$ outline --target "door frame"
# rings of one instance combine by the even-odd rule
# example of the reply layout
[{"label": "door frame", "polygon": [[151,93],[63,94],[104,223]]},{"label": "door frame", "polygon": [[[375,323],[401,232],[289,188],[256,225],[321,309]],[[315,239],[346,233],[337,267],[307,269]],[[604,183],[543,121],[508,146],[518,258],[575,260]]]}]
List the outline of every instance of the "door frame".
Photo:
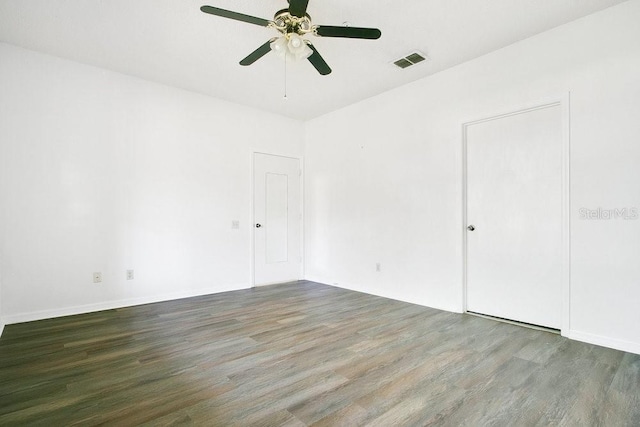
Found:
[{"label": "door frame", "polygon": [[462,222],[461,226],[462,250],[462,312],[467,313],[467,267],[468,261],[467,228],[468,223],[467,210],[467,196],[468,182],[467,169],[468,165],[467,150],[468,145],[467,136],[467,131],[470,126],[499,119],[526,113],[542,109],[559,106],[561,110],[562,131],[561,142],[561,247],[562,254],[561,265],[561,305],[562,309],[561,318],[561,336],[568,336],[570,332],[570,309],[571,287],[570,262],[570,92],[561,96],[542,100],[514,108],[507,109],[497,113],[470,120],[464,121],[461,126],[462,136]]},{"label": "door frame", "polygon": [[286,158],[298,160],[300,169],[300,210],[301,214],[300,223],[300,255],[301,259],[300,276],[300,280],[304,278],[305,270],[304,241],[304,227],[305,223],[304,198],[304,164],[303,157],[277,154],[263,151],[252,151],[250,155],[251,172],[250,195],[250,215],[251,221],[250,226],[251,230],[250,237],[250,288],[256,288],[255,267],[255,250],[256,246],[255,241],[256,234],[255,204],[255,155],[258,154]]}]

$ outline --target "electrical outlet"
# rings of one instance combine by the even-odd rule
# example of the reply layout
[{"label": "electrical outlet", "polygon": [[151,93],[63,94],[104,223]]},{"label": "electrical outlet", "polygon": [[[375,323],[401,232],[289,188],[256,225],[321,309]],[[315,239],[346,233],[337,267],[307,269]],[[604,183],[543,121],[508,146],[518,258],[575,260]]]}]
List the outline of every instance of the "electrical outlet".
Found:
[{"label": "electrical outlet", "polygon": [[134,278],[134,270],[131,269],[126,271],[126,279],[129,280],[133,280]]},{"label": "electrical outlet", "polygon": [[381,264],[382,263],[378,262],[376,264],[376,272],[381,272]]},{"label": "electrical outlet", "polygon": [[240,227],[240,221],[238,220],[232,220],[231,228],[234,229],[239,229]]},{"label": "electrical outlet", "polygon": [[102,282],[102,273],[100,272],[94,272],[93,275],[93,283],[98,283]]}]

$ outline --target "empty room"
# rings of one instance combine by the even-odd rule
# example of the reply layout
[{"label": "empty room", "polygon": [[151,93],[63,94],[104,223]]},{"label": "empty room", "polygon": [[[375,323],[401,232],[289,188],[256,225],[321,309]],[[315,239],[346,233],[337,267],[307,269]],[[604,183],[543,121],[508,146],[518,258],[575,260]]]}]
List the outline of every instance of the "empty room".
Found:
[{"label": "empty room", "polygon": [[325,0],[0,0],[0,425],[386,426],[640,426],[640,0],[415,0],[378,2]]}]

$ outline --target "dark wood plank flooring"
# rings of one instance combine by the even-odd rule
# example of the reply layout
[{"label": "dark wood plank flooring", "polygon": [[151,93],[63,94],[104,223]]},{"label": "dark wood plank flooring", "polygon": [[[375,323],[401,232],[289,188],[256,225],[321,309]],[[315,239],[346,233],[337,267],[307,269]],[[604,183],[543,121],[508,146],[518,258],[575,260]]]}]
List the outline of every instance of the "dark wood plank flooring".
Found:
[{"label": "dark wood plank flooring", "polygon": [[640,426],[640,356],[573,341],[548,333],[467,315],[455,314],[308,282],[293,283],[7,326],[0,342],[0,425],[133,425],[290,426],[511,425]]}]

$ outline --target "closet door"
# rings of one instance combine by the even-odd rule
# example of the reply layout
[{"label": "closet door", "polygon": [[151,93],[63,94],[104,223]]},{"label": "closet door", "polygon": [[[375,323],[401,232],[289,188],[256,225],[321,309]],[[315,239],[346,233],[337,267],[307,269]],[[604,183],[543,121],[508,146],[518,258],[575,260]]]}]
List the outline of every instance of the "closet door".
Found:
[{"label": "closet door", "polygon": [[554,105],[472,124],[467,127],[467,292],[467,311],[558,329],[561,325],[562,293],[562,181],[562,118],[560,106]]},{"label": "closet door", "polygon": [[301,174],[300,159],[257,153],[254,156],[254,285],[271,284],[297,280],[301,278],[302,264],[302,225]]}]

